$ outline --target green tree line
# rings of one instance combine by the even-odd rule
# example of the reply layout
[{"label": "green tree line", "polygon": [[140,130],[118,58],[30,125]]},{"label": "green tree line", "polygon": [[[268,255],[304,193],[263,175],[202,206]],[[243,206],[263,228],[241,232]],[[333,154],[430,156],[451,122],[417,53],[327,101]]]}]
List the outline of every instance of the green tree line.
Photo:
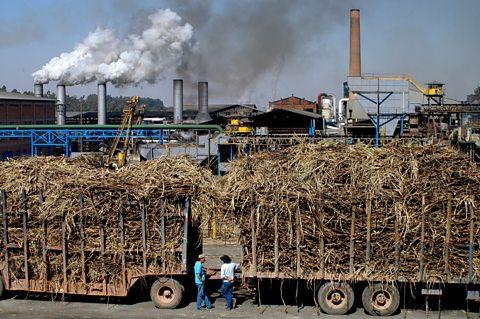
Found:
[{"label": "green tree line", "polygon": [[[97,111],[97,94],[91,94],[87,96],[83,96],[79,97],[70,95],[67,94],[66,99],[67,112],[84,111],[82,112],[93,111]],[[115,96],[107,95],[107,112],[121,111],[126,107],[127,103],[132,97],[130,96]],[[164,104],[162,100],[145,97],[140,97],[139,101],[139,105],[145,104],[147,110],[152,111],[160,111],[164,109]],[[50,91],[46,91],[43,96],[47,98],[56,99],[56,94]],[[30,91],[19,92],[17,89],[13,89],[9,92],[16,93],[20,93],[30,95],[34,95],[34,92]],[[0,91],[7,92],[7,88],[4,84],[0,89]]]}]

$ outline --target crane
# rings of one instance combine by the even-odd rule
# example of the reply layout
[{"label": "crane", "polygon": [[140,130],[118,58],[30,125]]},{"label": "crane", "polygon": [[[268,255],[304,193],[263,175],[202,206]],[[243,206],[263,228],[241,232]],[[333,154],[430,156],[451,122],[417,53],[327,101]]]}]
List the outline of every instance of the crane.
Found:
[{"label": "crane", "polygon": [[[118,160],[117,167],[123,167],[126,163],[126,159],[130,138],[131,131],[135,115],[136,108],[138,104],[139,98],[138,96],[133,96],[128,102],[127,100],[128,108],[124,109],[123,112],[122,122],[119,128],[117,135],[114,140],[108,153],[108,157],[105,163],[105,167],[115,167],[113,160],[116,151],[119,143],[125,131],[125,137],[123,141],[123,146],[122,151],[118,153]],[[137,124],[139,124],[138,122],[140,119],[140,125],[143,118],[144,110],[145,106],[142,106],[139,113],[137,117]]]}]

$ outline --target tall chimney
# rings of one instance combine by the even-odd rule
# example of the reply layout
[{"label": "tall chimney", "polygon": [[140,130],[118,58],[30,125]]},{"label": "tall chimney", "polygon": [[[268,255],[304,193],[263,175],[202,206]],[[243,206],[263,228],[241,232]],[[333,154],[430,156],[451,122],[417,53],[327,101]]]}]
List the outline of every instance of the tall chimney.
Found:
[{"label": "tall chimney", "polygon": [[173,109],[174,124],[182,124],[183,122],[183,80],[179,79],[175,79],[173,82],[173,101],[174,111]]},{"label": "tall chimney", "polygon": [[97,90],[98,107],[97,111],[98,125],[105,125],[106,123],[106,102],[107,92],[106,83],[98,83]]},{"label": "tall chimney", "polygon": [[198,112],[196,116],[195,121],[199,124],[207,122],[212,120],[212,119],[209,114],[208,109],[208,82],[198,82]]},{"label": "tall chimney", "polygon": [[351,9],[350,14],[350,55],[349,76],[356,77],[361,77],[361,61],[360,38],[360,9]]},{"label": "tall chimney", "polygon": [[41,83],[35,83],[34,86],[34,93],[35,97],[43,97],[43,84]]},{"label": "tall chimney", "polygon": [[65,113],[66,105],[65,107],[66,99],[66,86],[62,84],[57,84],[57,124],[60,125],[65,125]]}]

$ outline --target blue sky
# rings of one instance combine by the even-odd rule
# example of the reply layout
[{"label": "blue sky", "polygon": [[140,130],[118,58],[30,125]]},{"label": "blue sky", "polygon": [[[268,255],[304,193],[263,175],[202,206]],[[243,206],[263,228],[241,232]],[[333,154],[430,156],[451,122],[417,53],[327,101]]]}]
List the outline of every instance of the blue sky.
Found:
[{"label": "blue sky", "polygon": [[[131,34],[138,34],[144,27],[150,14],[159,9],[170,8],[182,18],[182,23],[191,23],[198,56],[191,58],[184,73],[173,70],[159,75],[159,81],[153,84],[143,83],[116,88],[109,84],[108,93],[114,95],[137,95],[162,99],[171,105],[173,78],[185,78],[185,103],[196,103],[196,81],[209,81],[210,103],[254,103],[262,107],[270,101],[294,94],[314,101],[320,92],[334,93],[339,96],[348,72],[349,12],[352,7],[361,10],[362,73],[408,74],[421,83],[440,81],[446,83],[447,97],[463,100],[480,84],[479,40],[480,20],[480,0],[241,0],[165,0],[149,1],[119,0],[30,0],[3,1],[0,16],[0,64],[1,72],[0,85],[6,85],[8,89],[33,90],[32,73],[40,69],[53,58],[64,52],[69,52],[99,25],[114,30],[120,40]],[[67,93],[78,96],[96,93],[96,83],[69,87]],[[50,82],[44,89],[54,91],[56,82]]]}]

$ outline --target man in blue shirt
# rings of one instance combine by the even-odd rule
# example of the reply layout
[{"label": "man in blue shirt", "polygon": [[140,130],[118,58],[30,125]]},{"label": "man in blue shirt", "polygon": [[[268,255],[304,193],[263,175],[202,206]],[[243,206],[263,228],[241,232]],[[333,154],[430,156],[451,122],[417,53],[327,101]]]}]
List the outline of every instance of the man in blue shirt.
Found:
[{"label": "man in blue shirt", "polygon": [[203,302],[205,302],[205,306],[209,309],[215,307],[211,303],[208,297],[205,292],[205,276],[203,266],[204,261],[205,263],[205,255],[201,253],[198,257],[198,261],[195,264],[194,269],[195,277],[195,281],[197,288],[197,309],[201,311]]}]

